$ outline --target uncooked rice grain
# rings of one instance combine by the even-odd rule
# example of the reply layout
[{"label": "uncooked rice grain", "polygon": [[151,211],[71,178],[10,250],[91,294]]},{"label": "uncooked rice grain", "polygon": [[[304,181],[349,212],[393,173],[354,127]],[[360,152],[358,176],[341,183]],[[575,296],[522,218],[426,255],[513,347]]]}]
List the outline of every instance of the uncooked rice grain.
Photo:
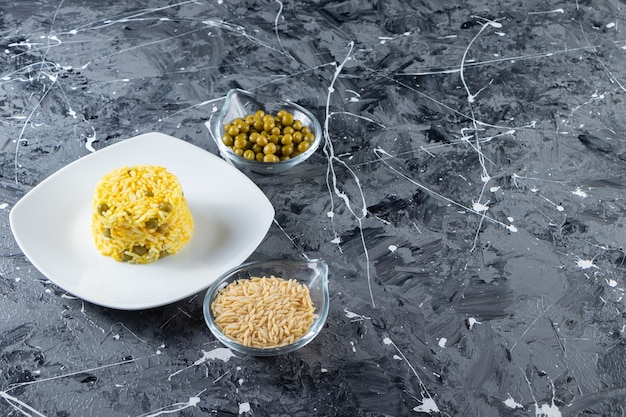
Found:
[{"label": "uncooked rice grain", "polygon": [[211,306],[216,326],[227,337],[245,346],[259,348],[272,348],[288,345],[303,337],[309,330],[314,320],[314,307],[312,303],[308,287],[294,279],[283,279],[272,275],[271,277],[254,277],[235,281],[220,290]]},{"label": "uncooked rice grain", "polygon": [[98,182],[93,195],[91,231],[97,248],[102,255],[109,256],[118,261],[140,264],[150,263],[165,256],[176,254],[187,244],[193,235],[194,223],[180,184],[176,176],[159,165],[137,165],[130,167],[123,167],[115,169],[108,173]]}]

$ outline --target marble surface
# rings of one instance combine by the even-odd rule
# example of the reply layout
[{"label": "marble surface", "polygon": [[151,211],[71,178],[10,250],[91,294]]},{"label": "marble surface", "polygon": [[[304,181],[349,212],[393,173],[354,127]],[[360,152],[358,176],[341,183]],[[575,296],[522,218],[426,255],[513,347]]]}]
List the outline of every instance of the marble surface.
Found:
[{"label": "marble surface", "polygon": [[[84,0],[22,0],[1,2],[0,8],[0,416],[420,416],[624,416],[626,412],[626,307],[625,303],[626,181],[626,69],[625,3],[616,0],[592,1],[292,1],[236,0],[99,2]],[[12,235],[8,214],[18,200],[53,173],[84,156],[145,132],[163,132],[217,154],[205,122],[214,117],[231,87],[292,99],[310,109],[324,124],[324,142],[312,159],[282,176],[250,176],[275,206],[275,219],[266,237],[250,258],[325,258],[330,266],[331,309],[325,328],[311,344],[292,354],[268,358],[248,357],[225,349],[205,327],[201,306],[204,292],[168,305],[143,311],[119,311],[87,303],[53,284],[28,261]]]}]

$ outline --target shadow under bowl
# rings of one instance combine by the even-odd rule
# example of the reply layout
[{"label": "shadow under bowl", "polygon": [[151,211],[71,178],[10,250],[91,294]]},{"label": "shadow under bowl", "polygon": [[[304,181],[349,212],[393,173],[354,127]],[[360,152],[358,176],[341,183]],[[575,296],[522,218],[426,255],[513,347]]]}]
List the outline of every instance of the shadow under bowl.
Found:
[{"label": "shadow under bowl", "polygon": [[[243,264],[230,270],[225,273],[209,287],[204,298],[203,309],[205,321],[210,330],[219,341],[228,347],[238,352],[255,356],[276,356],[296,351],[311,342],[318,334],[322,328],[327,318],[330,304],[328,286],[328,264],[323,260],[275,260],[251,262]],[[312,303],[314,307],[314,321],[306,334],[289,345],[269,348],[250,347],[239,343],[231,339],[221,332],[215,322],[215,318],[211,306],[220,291],[232,282],[253,277],[269,277],[273,275],[285,279],[293,279],[300,283],[304,284],[308,287]]]}]

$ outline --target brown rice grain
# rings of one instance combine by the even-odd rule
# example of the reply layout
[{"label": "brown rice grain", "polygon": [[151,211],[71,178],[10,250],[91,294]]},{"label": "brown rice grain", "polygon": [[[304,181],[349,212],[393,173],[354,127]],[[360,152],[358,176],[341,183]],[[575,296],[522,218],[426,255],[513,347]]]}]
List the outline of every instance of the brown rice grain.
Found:
[{"label": "brown rice grain", "polygon": [[283,346],[292,343],[307,333],[314,320],[314,309],[307,286],[292,279],[287,280],[279,277],[253,277],[249,279],[242,279],[231,283],[220,291],[211,306],[217,327],[229,338],[246,346],[268,348]]}]

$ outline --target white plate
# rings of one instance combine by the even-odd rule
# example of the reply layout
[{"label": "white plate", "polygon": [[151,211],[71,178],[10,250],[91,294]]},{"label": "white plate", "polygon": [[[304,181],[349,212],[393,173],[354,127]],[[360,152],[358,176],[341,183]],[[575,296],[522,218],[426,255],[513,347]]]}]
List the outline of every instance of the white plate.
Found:
[{"label": "white plate", "polygon": [[[156,307],[177,301],[205,289],[224,272],[242,263],[258,246],[264,238],[273,220],[274,210],[270,202],[258,187],[241,172],[213,154],[184,141],[159,133],[147,133],[109,146],[72,163],[47,178],[29,192],[15,205],[10,214],[10,224],[17,243],[34,266],[50,280],[69,293],[95,304],[118,309],[133,310]],[[97,183],[103,175],[115,168],[138,164],[153,164],[162,166],[177,176],[182,186],[195,223],[194,235],[188,244],[177,254],[146,265],[137,265],[118,262],[102,255],[96,249],[90,230],[92,194]]]}]

